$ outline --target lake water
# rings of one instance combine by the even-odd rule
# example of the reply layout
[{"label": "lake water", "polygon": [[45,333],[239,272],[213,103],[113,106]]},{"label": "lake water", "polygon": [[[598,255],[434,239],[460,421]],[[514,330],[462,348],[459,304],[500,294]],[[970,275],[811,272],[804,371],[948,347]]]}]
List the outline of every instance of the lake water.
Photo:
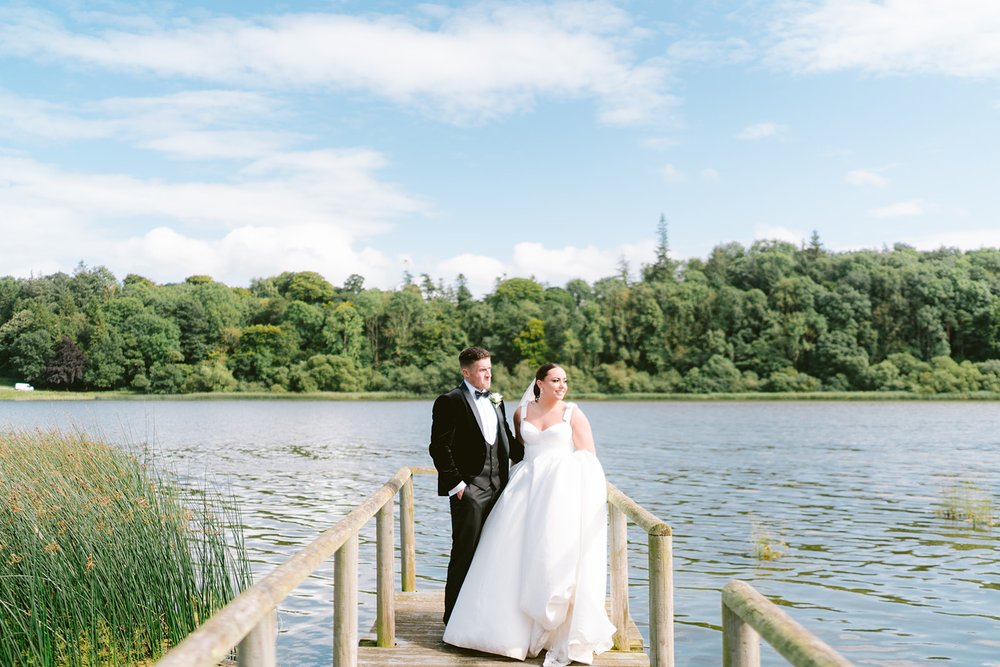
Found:
[{"label": "lake water", "polygon": [[[1000,665],[1000,554],[997,528],[980,528],[943,516],[942,509],[953,490],[995,503],[1000,489],[1000,403],[710,402],[581,402],[593,426],[600,456],[609,480],[674,528],[674,547],[677,665],[721,664],[720,589],[732,578],[747,580],[857,665]],[[241,501],[248,547],[258,579],[349,511],[403,465],[428,465],[430,402],[212,401],[150,401],[0,402],[0,429],[34,427],[79,428],[129,446],[151,443],[161,466],[189,485],[226,487]],[[331,664],[332,561],[286,599],[279,611],[281,665]],[[420,475],[416,482],[418,589],[442,588],[449,545],[447,503],[435,496],[434,478]],[[631,610],[645,633],[646,614],[644,534],[630,530]],[[362,632],[374,619],[374,520],[361,536]],[[765,561],[755,556],[755,544],[764,539],[783,555]]]}]

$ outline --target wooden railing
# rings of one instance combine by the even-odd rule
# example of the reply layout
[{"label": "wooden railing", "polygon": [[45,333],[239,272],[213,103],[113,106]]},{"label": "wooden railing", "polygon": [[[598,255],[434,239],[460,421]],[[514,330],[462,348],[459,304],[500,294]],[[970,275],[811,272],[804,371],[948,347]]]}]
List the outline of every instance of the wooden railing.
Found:
[{"label": "wooden railing", "polygon": [[276,666],[276,608],[287,595],[334,554],[334,666],[352,666],[357,664],[358,634],[358,587],[357,583],[359,531],[374,515],[377,521],[376,534],[377,602],[376,621],[378,646],[392,646],[395,641],[393,577],[394,546],[392,521],[394,496],[400,494],[402,590],[414,590],[415,560],[412,474],[435,472],[433,468],[402,468],[385,484],[344,518],[262,580],[238,596],[156,663],[156,667],[214,667],[237,646],[237,664],[241,667],[272,667]]},{"label": "wooden railing", "polygon": [[[274,667],[276,663],[276,608],[290,592],[334,555],[334,613],[333,664],[337,667],[355,667],[358,655],[358,532],[374,516],[376,520],[376,642],[379,647],[395,645],[393,498],[399,493],[400,517],[401,588],[404,592],[415,591],[415,550],[413,474],[435,474],[434,468],[405,467],[354,510],[262,580],[239,595],[156,663],[156,667],[214,667],[237,647],[237,664],[241,667]],[[611,484],[607,484],[611,535],[611,600],[616,649],[627,650],[628,594],[627,521],[628,517],[649,535],[649,602],[651,666],[673,667],[673,590],[670,528]]]},{"label": "wooden railing", "polygon": [[615,650],[628,650],[627,623],[629,618],[628,599],[628,556],[627,519],[630,519],[647,533],[648,539],[650,663],[652,667],[674,667],[673,601],[672,528],[608,482],[609,526],[610,530],[611,620],[617,630],[613,638]]},{"label": "wooden railing", "polygon": [[786,613],[746,582],[733,580],[722,589],[723,667],[760,667],[760,637],[764,638],[778,653],[796,667],[851,667],[851,663],[833,649],[795,621]]}]

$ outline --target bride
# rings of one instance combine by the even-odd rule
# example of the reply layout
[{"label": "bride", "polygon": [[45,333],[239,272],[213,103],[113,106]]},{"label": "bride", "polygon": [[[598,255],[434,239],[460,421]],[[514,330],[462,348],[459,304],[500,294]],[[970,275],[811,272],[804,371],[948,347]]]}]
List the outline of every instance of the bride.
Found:
[{"label": "bride", "polygon": [[511,468],[509,481],[484,525],[478,547],[442,639],[448,644],[498,654],[521,660],[546,651],[544,666],[568,665],[570,660],[590,664],[594,656],[611,648],[614,629],[605,612],[607,535],[606,486],[603,470],[596,456],[590,424],[583,412],[574,404],[563,400],[569,386],[564,369],[550,362],[540,367],[514,416],[515,435],[525,443],[525,460]]}]

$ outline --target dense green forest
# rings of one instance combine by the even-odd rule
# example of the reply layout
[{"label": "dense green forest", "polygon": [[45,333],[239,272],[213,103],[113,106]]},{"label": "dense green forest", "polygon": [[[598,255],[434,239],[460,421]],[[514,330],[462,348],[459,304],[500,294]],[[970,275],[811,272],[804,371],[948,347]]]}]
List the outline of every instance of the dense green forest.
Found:
[{"label": "dense green forest", "polygon": [[528,278],[497,279],[492,292],[476,299],[460,275],[451,286],[422,275],[393,290],[365,288],[363,276],[353,275],[338,287],[314,272],[289,272],[252,281],[249,288],[226,286],[206,276],[191,276],[181,283],[160,285],[132,273],[120,281],[106,268],[80,265],[72,274],[0,279],[0,376],[54,389],[129,390],[151,393],[239,391],[371,391],[438,392],[457,382],[457,351],[469,344],[481,344],[494,352],[495,385],[509,389],[525,385],[536,365],[552,359],[566,366],[575,391],[608,393],[893,390],[938,393],[1000,390],[1000,249],[918,251],[909,246],[835,253],[827,251],[816,236],[802,246],[776,241],[718,245],[705,260],[672,261],[663,227],[655,262],[639,267],[637,279],[623,263],[617,276],[550,287]]}]

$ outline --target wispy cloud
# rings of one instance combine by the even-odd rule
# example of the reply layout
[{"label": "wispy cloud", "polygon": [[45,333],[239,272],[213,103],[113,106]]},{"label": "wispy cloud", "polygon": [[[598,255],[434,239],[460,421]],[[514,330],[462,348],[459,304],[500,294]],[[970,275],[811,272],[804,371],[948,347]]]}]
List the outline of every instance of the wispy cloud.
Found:
[{"label": "wispy cloud", "polygon": [[763,122],[748,125],[741,130],[735,137],[741,140],[753,141],[771,138],[779,135],[785,132],[787,128],[782,125],[770,122]]},{"label": "wispy cloud", "polygon": [[532,108],[540,98],[596,100],[600,121],[611,124],[646,122],[675,101],[665,90],[666,61],[637,58],[631,47],[641,32],[626,12],[605,2],[563,2],[546,5],[483,3],[460,9],[426,8],[425,16],[377,15],[356,16],[328,13],[271,15],[254,19],[212,18],[197,23],[185,18],[156,25],[98,27],[88,24],[75,31],[47,12],[24,9],[0,9],[0,53],[23,57],[64,60],[115,71],[143,73],[259,89],[317,88],[367,92],[454,122],[480,122]]},{"label": "wispy cloud", "polygon": [[261,121],[280,121],[286,113],[277,101],[258,93],[227,90],[192,91],[153,97],[119,98],[83,102],[73,105],[20,96],[0,88],[0,136],[36,143],[98,139],[115,141],[185,159],[206,159],[223,158],[254,159],[291,147],[301,138],[290,132],[260,129]]},{"label": "wispy cloud", "polygon": [[683,183],[687,181],[687,176],[685,172],[676,167],[672,164],[666,164],[660,171],[663,181],[668,184],[675,185]]},{"label": "wispy cloud", "polygon": [[878,171],[866,169],[856,169],[848,172],[845,176],[845,180],[848,184],[861,187],[868,186],[883,188],[888,185],[888,179],[881,175]]},{"label": "wispy cloud", "polygon": [[716,183],[720,182],[721,178],[720,174],[716,169],[712,168],[706,168],[700,171],[700,175],[702,180],[708,183]]},{"label": "wispy cloud", "polygon": [[756,57],[756,48],[743,38],[733,37],[724,39],[691,38],[678,40],[671,45],[668,50],[668,55],[671,60],[682,61],[707,62],[715,64],[737,64],[746,62]]},{"label": "wispy cloud", "polygon": [[640,142],[643,147],[653,150],[664,151],[669,150],[677,146],[679,142],[676,139],[668,137],[649,137],[644,139]]},{"label": "wispy cloud", "polygon": [[1000,3],[977,0],[886,0],[879,2],[868,0],[822,0],[818,3],[790,5],[793,9],[779,17],[773,27],[775,40],[769,55],[770,62],[799,71],[811,72],[857,69],[878,73],[939,73],[956,76],[997,76],[1000,72]]},{"label": "wispy cloud", "polygon": [[920,199],[913,199],[905,201],[898,202],[874,209],[870,212],[874,217],[881,218],[912,217],[925,215],[930,210],[931,206],[927,203]]}]

